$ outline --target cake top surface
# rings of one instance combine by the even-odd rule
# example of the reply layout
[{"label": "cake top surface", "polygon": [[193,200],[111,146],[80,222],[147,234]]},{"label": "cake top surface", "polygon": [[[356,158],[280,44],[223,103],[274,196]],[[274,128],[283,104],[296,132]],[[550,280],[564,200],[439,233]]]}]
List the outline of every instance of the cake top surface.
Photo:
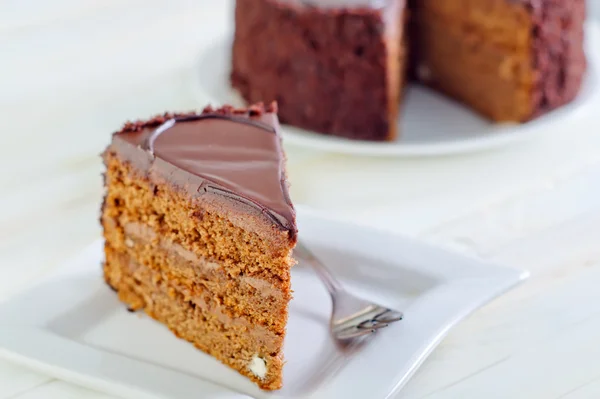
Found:
[{"label": "cake top surface", "polygon": [[158,159],[177,168],[167,174],[170,182],[201,195],[208,192],[221,195],[256,208],[285,228],[295,233],[295,211],[289,198],[285,168],[275,104],[268,107],[259,105],[244,109],[225,107],[218,109],[206,108],[202,113],[166,114],[149,120],[126,124],[113,138],[113,145],[127,148],[126,157],[134,163],[160,168],[159,163],[151,160]]},{"label": "cake top surface", "polygon": [[277,0],[281,3],[285,4],[304,5],[313,7],[330,8],[373,8],[377,9],[382,8],[395,0]]}]

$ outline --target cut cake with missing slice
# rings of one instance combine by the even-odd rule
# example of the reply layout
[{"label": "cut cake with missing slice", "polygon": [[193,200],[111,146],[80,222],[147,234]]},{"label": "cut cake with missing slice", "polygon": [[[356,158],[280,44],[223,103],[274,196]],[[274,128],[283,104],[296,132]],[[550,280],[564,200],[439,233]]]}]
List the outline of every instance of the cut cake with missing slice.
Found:
[{"label": "cut cake with missing slice", "polygon": [[[280,108],[279,115],[283,123],[324,134],[367,141],[394,141],[398,133],[398,118],[407,83],[411,78],[467,106],[492,122],[527,122],[571,102],[580,92],[588,66],[584,49],[586,0],[235,0],[235,24],[230,77],[232,86],[249,102],[277,100]],[[427,102],[424,111],[435,102]]]},{"label": "cut cake with missing slice", "polygon": [[104,153],[106,194],[102,208],[101,222],[104,230],[105,246],[104,276],[106,281],[132,310],[142,310],[171,329],[177,335],[249,378],[265,390],[274,390],[282,387],[283,345],[291,296],[290,270],[294,262],[291,255],[297,239],[295,211],[289,198],[275,104],[267,107],[260,104],[244,109],[226,107],[215,109],[207,108],[202,113],[166,114],[147,121],[126,124],[121,131],[114,134],[111,143]]}]

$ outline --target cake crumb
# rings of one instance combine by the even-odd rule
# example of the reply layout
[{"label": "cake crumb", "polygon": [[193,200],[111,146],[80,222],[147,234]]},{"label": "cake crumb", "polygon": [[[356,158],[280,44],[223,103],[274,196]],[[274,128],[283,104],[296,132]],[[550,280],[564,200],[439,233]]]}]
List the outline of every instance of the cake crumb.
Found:
[{"label": "cake crumb", "polygon": [[257,355],[254,355],[250,363],[249,367],[252,373],[259,378],[263,379],[265,378],[267,373],[267,369],[265,360]]}]

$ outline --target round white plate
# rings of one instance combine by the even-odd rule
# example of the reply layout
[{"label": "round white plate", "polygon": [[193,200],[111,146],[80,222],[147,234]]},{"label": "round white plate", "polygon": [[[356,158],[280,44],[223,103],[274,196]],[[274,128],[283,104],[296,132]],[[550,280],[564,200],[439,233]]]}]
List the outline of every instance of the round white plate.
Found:
[{"label": "round white plate", "polygon": [[[480,151],[527,139],[550,129],[568,129],[569,123],[575,118],[580,118],[591,115],[595,105],[600,103],[600,24],[596,22],[589,22],[587,28],[587,40],[586,46],[590,64],[581,94],[574,102],[542,117],[522,125],[510,124],[494,124],[481,117],[466,107],[418,84],[410,86],[404,102],[403,111],[398,122],[402,133],[396,141],[385,143],[377,143],[351,140],[324,135],[286,125],[282,126],[285,143],[323,151],[370,156],[425,156],[444,155]],[[231,88],[229,81],[231,37],[223,36],[214,41],[212,46],[206,49],[199,62],[197,93],[202,103],[244,105],[243,99]]]}]

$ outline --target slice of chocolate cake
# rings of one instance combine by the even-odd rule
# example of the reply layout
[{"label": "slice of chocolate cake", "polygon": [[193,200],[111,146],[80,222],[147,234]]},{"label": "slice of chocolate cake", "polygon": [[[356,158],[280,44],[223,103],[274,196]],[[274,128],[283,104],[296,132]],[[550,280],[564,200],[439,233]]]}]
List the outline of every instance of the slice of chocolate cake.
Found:
[{"label": "slice of chocolate cake", "polygon": [[257,383],[262,389],[273,390],[282,386],[283,344],[291,296],[290,269],[294,263],[291,256],[297,235],[294,209],[289,199],[275,106],[265,107],[258,105],[240,110],[227,107],[216,109],[207,108],[200,114],[167,114],[143,122],[129,123],[113,136],[112,142],[103,155],[106,167],[105,182],[106,193],[101,216],[105,241],[104,278],[131,310],[142,310],[171,329],[174,333]]}]

